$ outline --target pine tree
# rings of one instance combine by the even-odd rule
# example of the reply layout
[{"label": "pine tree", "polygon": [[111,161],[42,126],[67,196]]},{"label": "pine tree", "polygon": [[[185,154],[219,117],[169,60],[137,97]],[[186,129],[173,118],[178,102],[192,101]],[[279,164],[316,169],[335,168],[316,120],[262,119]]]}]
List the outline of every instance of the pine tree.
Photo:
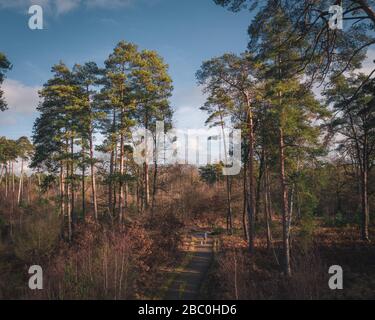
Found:
[{"label": "pine tree", "polygon": [[[262,80],[264,84],[264,92],[263,99],[272,109],[277,124],[279,169],[281,197],[281,208],[283,220],[284,274],[291,275],[290,252],[290,238],[292,215],[291,195],[294,193],[287,189],[290,184],[288,177],[292,175],[291,168],[292,154],[301,154],[302,147],[316,145],[320,130],[313,125],[313,121],[327,115],[323,107],[317,102],[308,86],[303,83],[302,79],[303,73],[299,72],[298,65],[294,62],[301,58],[301,50],[306,44],[304,40],[297,37],[291,38],[288,32],[290,28],[290,21],[285,13],[285,9],[281,5],[275,6],[274,4],[266,7],[255,17],[254,24],[249,28],[253,44],[252,51],[262,63]],[[301,148],[294,147],[299,145]]]},{"label": "pine tree", "polygon": [[[333,78],[330,88],[326,89],[324,93],[327,99],[327,103],[332,105],[335,116],[332,120],[331,126],[334,132],[340,135],[338,142],[339,151],[353,156],[355,165],[358,169],[359,174],[358,179],[360,182],[362,213],[362,240],[369,241],[369,222],[370,218],[369,209],[369,188],[368,186],[369,174],[373,166],[373,162],[375,155],[375,136],[374,132],[375,122],[375,81],[371,81],[366,86],[360,87],[367,75],[362,74],[358,75],[353,74],[347,77],[343,76]],[[357,94],[355,99],[351,99],[360,88],[360,94]]]},{"label": "pine tree", "polygon": [[[168,100],[171,95],[173,89],[172,85],[172,81],[168,73],[168,67],[160,56],[155,51],[143,50],[140,54],[134,74],[134,91],[136,102],[136,118],[138,123],[147,130],[151,131],[153,135],[154,147],[155,152],[154,157],[154,172],[152,198],[152,212],[154,212],[155,201],[157,188],[158,157],[159,159],[157,140],[161,138],[156,136],[156,124],[159,120],[164,122],[164,129],[168,130],[171,128],[173,111]],[[149,208],[150,202],[149,164],[144,162],[144,186],[145,190],[144,205],[147,210]]]},{"label": "pine tree", "polygon": [[204,86],[204,91],[213,97],[219,93],[223,97],[223,92],[227,98],[230,98],[232,105],[241,105],[237,110],[236,118],[241,118],[244,109],[246,114],[246,121],[245,132],[248,137],[247,142],[249,152],[247,157],[249,186],[249,192],[247,208],[249,228],[249,248],[252,253],[254,249],[255,217],[255,197],[254,150],[255,141],[254,116],[254,107],[253,103],[256,95],[256,88],[254,82],[254,76],[257,72],[257,67],[251,55],[247,53],[240,56],[232,54],[226,54],[221,57],[212,59],[203,63],[197,74],[198,83]]},{"label": "pine tree", "polygon": [[[95,176],[95,166],[96,160],[94,156],[94,141],[95,129],[97,128],[99,121],[105,117],[105,113],[100,110],[96,101],[96,88],[100,83],[100,77],[103,72],[94,62],[89,62],[82,65],[75,65],[73,71],[76,78],[82,94],[81,96],[83,108],[79,118],[80,124],[81,145],[82,153],[81,167],[82,173],[82,210],[84,216],[86,211],[85,204],[85,174],[87,161],[90,166],[91,183],[92,203],[95,219],[98,219],[98,215],[97,192]],[[89,155],[87,160],[87,147]]]},{"label": "pine tree", "polygon": [[[110,198],[110,206],[112,206],[112,195],[113,177],[117,176],[119,181],[119,221],[123,223],[124,217],[124,183],[126,178],[125,169],[125,142],[130,136],[130,130],[134,125],[135,97],[133,88],[134,74],[136,64],[139,57],[137,46],[133,44],[121,41],[116,47],[105,63],[106,68],[105,73],[106,80],[102,95],[111,113],[113,118],[110,130],[108,130],[111,154],[110,173],[110,186],[109,190]],[[116,176],[116,166],[118,141],[119,143],[119,168],[118,173]],[[116,196],[114,193],[114,199],[116,202]],[[112,209],[114,213],[115,204]]]},{"label": "pine tree", "polygon": [[76,169],[79,157],[75,146],[79,137],[80,127],[80,115],[84,106],[82,103],[82,91],[74,75],[65,64],[61,62],[52,68],[53,78],[48,81],[40,92],[40,96],[43,100],[40,104],[37,109],[40,113],[34,125],[33,141],[35,148],[35,153],[32,163],[32,167],[43,168],[55,175],[58,170],[60,173],[60,186],[61,214],[64,216],[65,199],[67,203],[68,229],[68,239],[72,239],[73,226],[77,219],[75,204],[76,190]]}]

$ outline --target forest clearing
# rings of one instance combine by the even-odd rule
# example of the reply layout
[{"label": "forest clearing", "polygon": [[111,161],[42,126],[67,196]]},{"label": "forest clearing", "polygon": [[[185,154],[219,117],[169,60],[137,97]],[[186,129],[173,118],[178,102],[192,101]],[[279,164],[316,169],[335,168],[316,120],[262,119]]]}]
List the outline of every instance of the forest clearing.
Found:
[{"label": "forest clearing", "polygon": [[[0,48],[0,221],[0,300],[220,300],[370,300],[375,299],[375,70],[375,0],[318,1],[306,0],[210,0],[172,5],[169,0],[163,0],[152,8],[140,6],[153,17],[175,16],[169,24],[163,20],[173,32],[196,32],[182,27],[176,19],[183,19],[183,10],[202,8],[202,18],[197,25],[211,34],[212,50],[209,45],[199,51],[193,41],[201,46],[208,40],[202,36],[185,45],[171,33],[167,43],[159,47],[147,36],[159,34],[156,30],[129,29],[129,40],[121,31],[102,45],[108,36],[98,30],[94,38],[80,31],[60,29],[63,19],[81,24],[77,12],[83,12],[82,30],[91,30],[85,16],[100,14],[84,1],[76,7],[59,7],[53,0],[45,10],[49,25],[46,30],[27,30],[38,44],[48,42],[49,33],[70,34],[67,44],[50,41],[56,52],[46,50],[33,65],[15,44],[4,42]],[[112,27],[119,26],[121,15],[137,9],[125,6],[116,7],[115,1],[106,9],[113,21],[106,16],[98,21]],[[204,24],[209,11],[218,19],[223,15],[223,29]],[[246,41],[231,48],[234,34],[246,33]],[[0,2],[0,9],[18,16],[17,8]],[[193,89],[178,101],[188,79],[193,82]],[[248,29],[229,28],[238,18]],[[187,54],[194,63],[182,59],[189,45],[193,48]],[[60,20],[49,13],[52,8],[59,9]],[[24,31],[13,31],[21,37]]]}]

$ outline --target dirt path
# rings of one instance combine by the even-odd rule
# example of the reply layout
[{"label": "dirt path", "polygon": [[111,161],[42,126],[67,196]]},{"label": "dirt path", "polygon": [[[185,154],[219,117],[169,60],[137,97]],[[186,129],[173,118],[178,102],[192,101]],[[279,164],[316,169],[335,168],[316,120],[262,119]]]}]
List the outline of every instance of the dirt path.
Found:
[{"label": "dirt path", "polygon": [[170,300],[194,300],[199,299],[199,292],[206,273],[208,271],[213,255],[213,239],[208,236],[207,240],[204,239],[204,233],[195,233],[192,237],[192,241],[189,250],[187,251],[186,262],[179,268],[173,271],[173,280],[166,293],[165,299]]}]

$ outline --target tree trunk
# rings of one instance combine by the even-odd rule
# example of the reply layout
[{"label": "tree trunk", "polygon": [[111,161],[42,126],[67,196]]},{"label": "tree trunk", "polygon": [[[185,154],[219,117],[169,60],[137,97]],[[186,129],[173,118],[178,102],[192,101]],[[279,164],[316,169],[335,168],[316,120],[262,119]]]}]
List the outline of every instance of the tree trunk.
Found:
[{"label": "tree trunk", "polygon": [[14,161],[11,162],[12,179],[12,190],[13,196],[14,198],[15,186],[15,180],[14,165]]},{"label": "tree trunk", "polygon": [[94,153],[93,136],[91,128],[90,129],[90,136],[89,140],[90,148],[90,162],[91,178],[92,198],[94,213],[95,220],[99,219],[98,218],[97,199],[96,183],[95,178],[95,172],[94,157]]},{"label": "tree trunk", "polygon": [[253,117],[252,108],[250,104],[250,100],[248,96],[246,96],[246,99],[248,111],[248,124],[249,146],[248,167],[249,191],[248,204],[247,208],[248,214],[248,220],[249,228],[248,226],[249,238],[249,248],[250,254],[254,252],[255,225],[255,194],[254,171],[254,134]]},{"label": "tree trunk", "polygon": [[232,204],[231,188],[231,180],[229,176],[226,176],[227,194],[227,230],[229,235],[232,235],[233,233],[233,224],[232,213],[232,209],[231,202]]},{"label": "tree trunk", "polygon": [[284,272],[286,276],[291,276],[290,253],[290,233],[289,218],[288,199],[288,195],[286,182],[285,167],[285,154],[284,133],[282,123],[279,128],[279,142],[280,164],[280,176],[281,192],[282,214],[283,236],[284,258]]},{"label": "tree trunk", "polygon": [[68,179],[66,181],[66,186],[67,194],[66,192],[67,204],[67,208],[68,226],[68,241],[71,242],[72,238],[72,220],[71,201],[71,182],[69,181],[70,175],[70,168],[69,161],[67,161],[66,166],[66,175]]},{"label": "tree trunk", "polygon": [[4,170],[4,165],[2,165],[2,167],[0,177],[0,185],[1,183],[3,178]]},{"label": "tree trunk", "polygon": [[144,202],[144,206],[146,210],[149,208],[149,196],[150,192],[149,187],[149,166],[146,159],[146,161],[144,164],[144,181],[145,193]]},{"label": "tree trunk", "polygon": [[368,162],[368,149],[367,151],[368,139],[367,134],[365,134],[364,137],[364,143],[362,161],[363,161],[362,168],[361,176],[362,184],[361,192],[362,204],[362,240],[365,241],[369,241],[369,214],[368,191],[368,170],[369,166]]},{"label": "tree trunk", "polygon": [[260,204],[261,196],[261,187],[264,171],[264,164],[265,160],[264,157],[264,153],[262,150],[262,155],[260,161],[259,169],[259,173],[257,181],[256,198],[256,202],[255,219],[258,223],[259,219]]},{"label": "tree trunk", "polygon": [[12,200],[11,198],[12,204],[12,215],[14,215],[14,208],[15,192],[15,180],[14,165],[14,161],[11,162],[12,179]]},{"label": "tree trunk", "polygon": [[[113,215],[115,211],[115,207],[113,203],[114,188],[113,188],[114,168],[114,164],[116,160],[115,154],[115,150],[117,147],[117,143],[116,139],[112,137],[112,148],[110,158],[110,172],[108,190],[108,200],[109,210]],[[114,134],[116,123],[116,113],[114,109],[113,113],[112,128],[112,134]]]},{"label": "tree trunk", "polygon": [[23,181],[23,177],[24,169],[23,171],[24,167],[23,169],[24,164],[24,160],[22,158],[21,160],[21,170],[19,182],[19,188],[18,192],[17,205],[20,205],[21,199],[22,191],[23,185],[22,187]]},{"label": "tree trunk", "polygon": [[120,181],[119,200],[119,217],[120,223],[122,223],[124,218],[124,181],[123,183],[124,175],[124,137],[123,133],[121,133],[120,142]]},{"label": "tree trunk", "polygon": [[264,215],[266,231],[267,243],[267,249],[270,250],[272,246],[271,239],[270,219],[270,211],[269,213],[270,208],[269,203],[268,184],[267,174],[268,168],[267,164],[265,162],[265,166],[264,168],[265,172],[263,180],[264,184],[264,188],[263,192],[264,198]]},{"label": "tree trunk", "polygon": [[362,175],[362,205],[362,240],[365,241],[369,241],[369,213],[368,192],[368,173],[367,169],[364,169]]},{"label": "tree trunk", "polygon": [[137,169],[137,173],[136,190],[136,203],[138,215],[141,211],[140,204],[141,203],[140,198],[141,195],[139,194],[141,193],[140,188],[140,183],[139,179],[140,175],[140,171],[138,167]]},{"label": "tree trunk", "polygon": [[[232,235],[233,233],[232,211],[232,207],[231,184],[231,180],[229,176],[227,174],[226,178],[227,204],[227,231],[229,235]],[[228,164],[228,158],[227,147],[225,138],[225,134],[224,121],[221,110],[219,109],[220,113],[221,125],[223,142],[224,146],[225,164],[226,167]]]},{"label": "tree trunk", "polygon": [[85,158],[85,154],[84,141],[82,141],[82,162],[83,160],[82,167],[82,213],[84,220],[86,216],[86,188],[85,177],[86,171]]},{"label": "tree trunk", "polygon": [[153,216],[154,214],[155,205],[156,201],[157,187],[157,182],[158,168],[158,164],[156,160],[154,163],[154,172],[153,185],[152,202],[152,207],[151,212]]},{"label": "tree trunk", "polygon": [[74,140],[75,139],[71,138],[71,151],[70,149],[71,155],[71,164],[70,168],[71,172],[70,171],[71,183],[71,210],[72,226],[72,228],[77,221],[77,218],[75,212],[75,198],[74,173]]},{"label": "tree trunk", "polygon": [[267,192],[264,192],[265,201],[264,208],[264,213],[266,232],[267,246],[267,250],[271,250],[272,246],[271,232],[270,225],[269,215],[268,206],[268,197]]},{"label": "tree trunk", "polygon": [[9,173],[8,166],[9,165],[5,164],[5,196],[7,199],[8,195],[8,179]]},{"label": "tree trunk", "polygon": [[243,181],[243,214],[242,219],[244,235],[244,239],[247,241],[249,241],[248,231],[247,218],[246,220],[247,208],[247,165],[245,162],[244,166]]},{"label": "tree trunk", "polygon": [[65,195],[64,177],[64,171],[63,162],[61,162],[60,167],[60,213],[62,217],[63,218],[64,218],[65,212],[65,203],[64,199]]}]

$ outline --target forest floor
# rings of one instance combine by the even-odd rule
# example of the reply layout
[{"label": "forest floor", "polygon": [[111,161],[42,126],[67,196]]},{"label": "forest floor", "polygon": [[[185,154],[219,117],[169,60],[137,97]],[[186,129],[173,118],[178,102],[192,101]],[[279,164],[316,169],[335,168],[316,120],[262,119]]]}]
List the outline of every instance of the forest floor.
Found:
[{"label": "forest floor", "polygon": [[206,274],[210,267],[213,258],[214,240],[209,235],[205,241],[204,232],[194,232],[185,244],[186,249],[185,252],[185,257],[179,267],[176,268],[168,272],[167,278],[167,282],[165,285],[163,299],[172,300],[197,300],[200,296],[200,290]]}]

